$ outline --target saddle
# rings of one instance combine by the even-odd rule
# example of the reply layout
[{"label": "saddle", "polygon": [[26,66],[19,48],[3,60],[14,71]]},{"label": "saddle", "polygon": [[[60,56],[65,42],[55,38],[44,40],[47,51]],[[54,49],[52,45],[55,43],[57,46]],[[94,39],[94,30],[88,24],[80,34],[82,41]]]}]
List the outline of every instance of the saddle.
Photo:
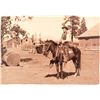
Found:
[{"label": "saddle", "polygon": [[59,48],[61,53],[63,53],[64,57],[65,59],[65,57],[69,60],[75,56],[75,55],[72,49],[72,44],[70,48],[69,42],[65,42],[61,44],[60,43]]}]

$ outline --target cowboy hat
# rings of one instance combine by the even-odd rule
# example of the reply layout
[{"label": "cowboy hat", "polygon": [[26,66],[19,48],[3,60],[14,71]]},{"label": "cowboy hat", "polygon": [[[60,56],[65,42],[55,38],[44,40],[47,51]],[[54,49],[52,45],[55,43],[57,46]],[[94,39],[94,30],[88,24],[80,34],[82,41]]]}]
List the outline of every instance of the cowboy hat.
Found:
[{"label": "cowboy hat", "polygon": [[64,29],[68,30],[68,27],[64,26],[61,28]]}]

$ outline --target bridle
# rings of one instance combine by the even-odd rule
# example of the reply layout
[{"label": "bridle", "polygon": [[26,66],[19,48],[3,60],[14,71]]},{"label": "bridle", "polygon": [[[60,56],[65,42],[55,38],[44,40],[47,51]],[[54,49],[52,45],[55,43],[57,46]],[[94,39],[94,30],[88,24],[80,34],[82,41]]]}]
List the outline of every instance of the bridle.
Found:
[{"label": "bridle", "polygon": [[[49,51],[53,52],[50,50],[50,47],[52,43],[53,42],[47,42],[48,45],[46,49],[43,49],[43,53],[45,54],[46,53],[49,53]],[[50,59],[53,59],[49,57],[48,56],[48,54],[46,56],[46,57]],[[47,44],[45,42],[44,46]],[[46,47],[44,47],[44,48],[45,48]]]},{"label": "bridle", "polygon": [[[43,52],[48,52],[51,45],[51,43],[49,43],[48,47],[45,49],[43,49]],[[45,44],[44,45],[45,47]]]}]

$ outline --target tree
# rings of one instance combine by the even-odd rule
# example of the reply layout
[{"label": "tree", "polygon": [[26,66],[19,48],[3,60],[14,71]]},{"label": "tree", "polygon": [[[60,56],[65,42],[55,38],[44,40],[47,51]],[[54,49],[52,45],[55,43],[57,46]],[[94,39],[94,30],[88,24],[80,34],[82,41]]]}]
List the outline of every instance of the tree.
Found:
[{"label": "tree", "polygon": [[[15,39],[17,41],[20,43],[20,33],[23,37],[24,36],[26,35],[26,31],[22,29],[19,25],[14,25],[11,29],[11,37]],[[13,36],[14,36],[15,37],[13,37]]]},{"label": "tree", "polygon": [[26,32],[26,31],[22,29],[19,25],[14,25],[11,29],[11,31],[15,31],[17,34],[17,35],[21,34],[21,35],[25,36]]},{"label": "tree", "polygon": [[[1,48],[3,48],[3,38],[5,34],[9,34],[10,33],[11,25],[11,17],[9,16],[2,16],[1,19]],[[1,49],[1,51],[2,51],[2,50]]]},{"label": "tree", "polygon": [[[64,23],[61,25],[66,26],[67,23],[70,22],[71,34],[71,39],[73,42],[73,37],[77,36],[81,34],[87,30],[85,19],[84,17],[81,22],[81,18],[78,16],[68,16],[70,17],[65,16],[64,19]],[[68,28],[68,25],[67,26]]]},{"label": "tree", "polygon": [[[17,36],[18,38],[20,33],[21,35],[24,36],[26,35],[26,31],[21,28],[18,24],[15,24],[11,29],[11,31],[15,31],[17,34]],[[30,20],[30,22],[33,18],[33,16],[15,16],[13,19],[15,23],[18,22],[23,22],[27,20]]]},{"label": "tree", "polygon": [[73,40],[73,36],[76,36],[78,34],[77,31],[79,27],[80,23],[80,17],[76,16],[70,16],[69,19],[70,23],[71,21],[72,30],[71,35],[72,33],[71,38],[72,42]]},{"label": "tree", "polygon": [[21,21],[32,20],[33,18],[33,16],[15,16],[14,20],[17,21]]},{"label": "tree", "polygon": [[[18,16],[13,16],[15,17],[7,16],[2,16],[1,19],[1,48],[3,48],[3,45],[4,37],[7,33],[8,34],[12,37],[12,32],[10,31],[14,31],[18,34],[15,35],[15,38],[18,42],[20,40],[19,37],[19,33],[24,36],[26,33],[26,31],[22,29],[19,25],[17,25],[16,22],[18,22],[22,21],[22,22],[27,20],[31,20],[30,21],[34,18],[31,16],[20,16],[22,17]],[[16,25],[14,25],[13,24],[14,21],[14,24],[16,24]]]},{"label": "tree", "polygon": [[[1,57],[2,58],[4,53],[6,49],[4,49],[3,44],[3,39],[4,35],[10,32],[11,24],[11,20],[10,16],[5,16],[1,17]],[[2,63],[2,59],[1,59],[1,63]]]},{"label": "tree", "polygon": [[31,40],[32,38],[32,43],[34,43],[35,39],[33,38],[35,38],[33,33]]},{"label": "tree", "polygon": [[11,26],[11,17],[9,16],[5,16],[1,17],[1,40],[2,38],[5,34],[6,34],[10,32]]},{"label": "tree", "polygon": [[12,26],[12,18],[13,18],[15,22],[24,21],[28,20],[32,20],[33,18],[33,16],[13,16],[15,17],[8,16],[5,16],[1,17],[1,40],[2,40],[4,35],[6,34],[10,34],[10,30],[11,32],[12,30],[19,33],[19,32],[23,35],[25,35],[26,31],[22,29],[21,29],[19,25]]},{"label": "tree", "polygon": [[73,42],[73,36],[77,36],[78,33],[77,32],[78,28],[79,30],[80,21],[80,17],[76,16],[71,16],[67,17],[65,16],[64,20],[66,21],[63,23],[63,27],[66,23],[70,22],[71,32],[71,39]]},{"label": "tree", "polygon": [[81,30],[80,34],[85,33],[83,32],[87,31],[86,22],[85,23],[85,18],[83,16],[80,27],[80,32]]}]

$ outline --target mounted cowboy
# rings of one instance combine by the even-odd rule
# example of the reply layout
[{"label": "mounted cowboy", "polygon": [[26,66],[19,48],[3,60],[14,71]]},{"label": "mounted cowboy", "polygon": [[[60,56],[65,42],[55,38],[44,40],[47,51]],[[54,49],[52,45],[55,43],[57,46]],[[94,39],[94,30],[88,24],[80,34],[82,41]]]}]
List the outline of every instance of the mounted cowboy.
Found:
[{"label": "mounted cowboy", "polygon": [[70,42],[71,42],[71,32],[69,27],[64,26],[62,27],[63,31],[61,38],[61,42],[63,43],[67,41]]},{"label": "mounted cowboy", "polygon": [[[62,50],[62,52],[64,56],[64,62],[66,62],[66,64],[69,59],[69,44],[71,41],[71,33],[70,29],[72,28],[66,27],[65,25],[62,27],[63,31],[60,42],[60,47]],[[65,41],[67,44],[68,45],[64,45]]]},{"label": "mounted cowboy", "polygon": [[[71,27],[70,26],[66,27],[64,24],[62,28],[63,30],[63,31],[60,42],[60,47],[62,50],[62,52],[64,56],[64,62],[67,63],[69,59],[70,61],[71,57],[75,56],[74,55],[74,54],[71,48],[73,47],[77,48],[79,43],[78,44],[78,40],[73,37],[73,41],[74,40],[72,43],[71,38]],[[70,56],[69,57],[69,55],[70,55]]]}]

